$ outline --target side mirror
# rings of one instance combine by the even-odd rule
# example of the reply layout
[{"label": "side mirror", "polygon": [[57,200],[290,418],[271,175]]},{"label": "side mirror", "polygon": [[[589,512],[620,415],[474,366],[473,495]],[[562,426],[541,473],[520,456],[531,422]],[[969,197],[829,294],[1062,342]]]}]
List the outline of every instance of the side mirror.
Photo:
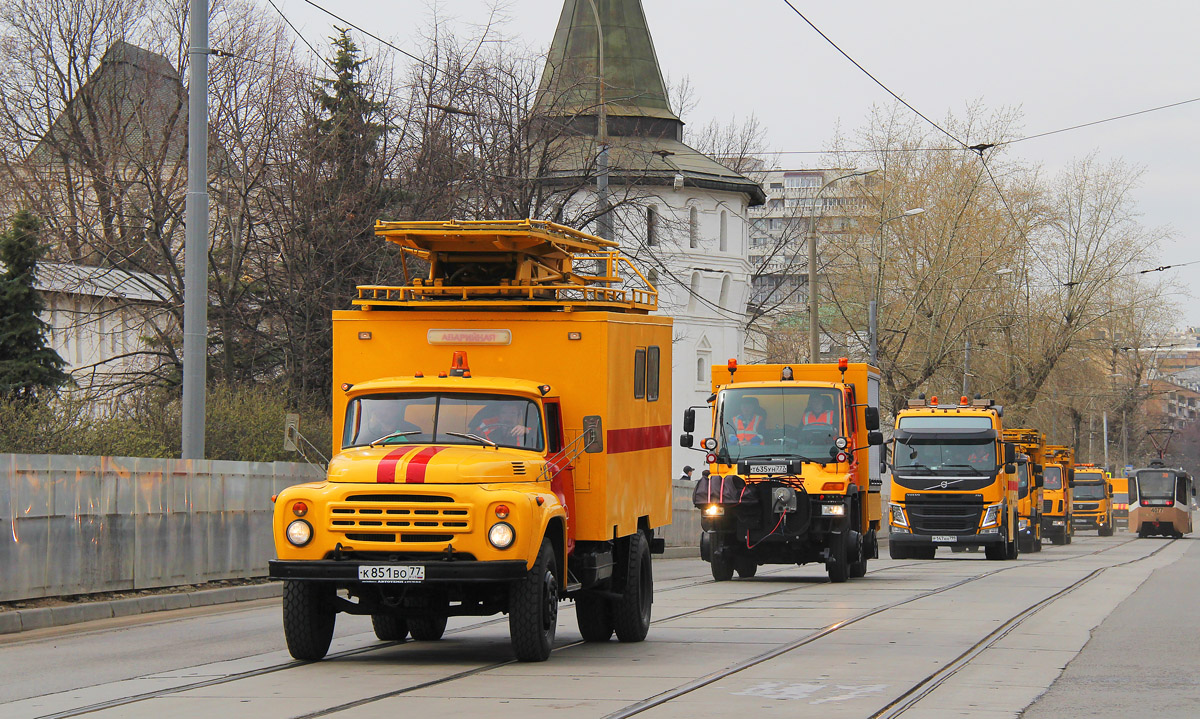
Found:
[{"label": "side mirror", "polygon": [[1041,474],[1037,474],[1034,478],[1034,486],[1037,488],[1043,488],[1044,484],[1044,479]]},{"label": "side mirror", "polygon": [[693,435],[685,433],[680,436],[679,441],[679,446],[686,448],[693,448]]},{"label": "side mirror", "polygon": [[882,432],[876,430],[872,431],[869,431],[867,435],[867,442],[869,446],[883,445],[884,439]]},{"label": "side mirror", "polygon": [[1074,488],[1075,486],[1075,481],[1073,477],[1069,477],[1068,479],[1068,483],[1067,484],[1068,488]]},{"label": "side mirror", "polygon": [[597,415],[592,415],[583,417],[583,426],[587,443],[584,449],[585,453],[599,453],[604,452],[604,437],[601,417]]},{"label": "side mirror", "polygon": [[888,445],[884,444],[880,446],[880,455],[879,468],[881,473],[887,472],[888,470],[889,450]]},{"label": "side mirror", "polygon": [[865,428],[869,431],[879,430],[880,423],[879,408],[867,406],[864,411]]},{"label": "side mirror", "polygon": [[1015,447],[1010,443],[1003,443],[1004,453],[1004,463],[1007,465],[1011,465],[1015,463],[1016,456]]},{"label": "side mirror", "polygon": [[1004,472],[1007,474],[1016,474],[1016,465],[1011,462],[1007,462],[1004,466]]},{"label": "side mirror", "polygon": [[684,413],[683,426],[684,432],[689,433],[694,432],[695,428],[695,410],[691,408],[687,408]]}]

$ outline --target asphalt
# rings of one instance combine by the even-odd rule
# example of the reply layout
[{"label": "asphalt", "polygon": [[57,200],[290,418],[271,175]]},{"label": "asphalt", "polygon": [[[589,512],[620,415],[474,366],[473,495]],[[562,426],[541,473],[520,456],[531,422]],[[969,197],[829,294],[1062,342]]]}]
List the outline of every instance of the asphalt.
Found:
[{"label": "asphalt", "polygon": [[1200,595],[1200,539],[1187,538],[1183,540],[1191,545],[1186,553],[1169,565],[1156,570],[1092,632],[1090,640],[1045,693],[1021,715],[1025,719],[1060,719],[1073,716],[1125,718],[1150,715],[1158,719],[1176,717],[1192,719],[1200,714],[1200,682],[1196,682],[1200,661],[1200,624],[1196,620],[1198,599]]}]

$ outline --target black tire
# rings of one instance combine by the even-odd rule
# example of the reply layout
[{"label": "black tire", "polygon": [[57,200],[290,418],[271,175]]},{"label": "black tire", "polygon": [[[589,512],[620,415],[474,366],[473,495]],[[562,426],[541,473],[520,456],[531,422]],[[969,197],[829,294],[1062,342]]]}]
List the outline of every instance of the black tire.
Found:
[{"label": "black tire", "polygon": [[602,596],[587,594],[576,596],[575,601],[576,616],[580,632],[584,640],[588,642],[607,642],[613,634],[614,630],[612,619],[610,602]]},{"label": "black tire", "polygon": [[1060,533],[1056,532],[1050,535],[1050,540],[1053,545],[1060,546],[1066,544],[1065,532]]},{"label": "black tire", "polygon": [[1073,531],[1069,528],[1065,528],[1063,534],[1064,538],[1063,543],[1067,545],[1071,544],[1073,540]]},{"label": "black tire", "polygon": [[752,578],[757,574],[758,564],[754,559],[747,557],[737,557],[734,561],[734,566],[737,573],[740,578]]},{"label": "black tire", "polygon": [[544,661],[549,658],[556,632],[558,608],[559,584],[556,560],[552,545],[548,539],[544,539],[533,566],[524,577],[511,583],[509,589],[509,623],[511,644],[517,659],[523,662]]},{"label": "black tire", "polygon": [[731,580],[734,573],[734,558],[726,551],[718,550],[713,552],[710,568],[713,579],[718,582]]},{"label": "black tire", "polygon": [[444,615],[432,616],[409,617],[408,622],[409,630],[414,640],[421,641],[435,641],[441,639],[446,629],[448,617]]},{"label": "black tire", "polygon": [[1114,535],[1114,530],[1111,523],[1100,527],[1098,531],[1098,535],[1104,537],[1110,537]]},{"label": "black tire", "polygon": [[333,636],[336,614],[334,600],[336,593],[334,586],[316,582],[285,580],[283,590],[283,620],[285,637],[289,652],[295,659],[306,661],[318,661],[326,656]]},{"label": "black tire", "polygon": [[1018,535],[1018,548],[1021,553],[1030,553],[1034,551],[1034,545],[1035,537],[1026,537],[1022,535]]},{"label": "black tire", "polygon": [[898,560],[910,559],[912,557],[909,550],[902,546],[899,546],[893,542],[889,542],[889,555],[891,559]]},{"label": "black tire", "polygon": [[408,624],[404,618],[395,614],[373,614],[371,618],[374,632],[378,639],[382,641],[403,641],[407,636],[409,632]]},{"label": "black tire", "polygon": [[611,607],[613,628],[619,641],[628,643],[644,641],[650,627],[653,597],[653,577],[651,556],[649,550],[649,543],[640,532],[629,537],[626,542],[627,548],[623,572],[624,586],[621,597],[614,600]]},{"label": "black tire", "polygon": [[848,572],[849,578],[860,578],[866,575],[867,567],[867,553],[866,542],[862,534],[853,531],[853,551],[854,557],[849,565]]},{"label": "black tire", "polygon": [[987,560],[998,561],[1007,559],[1007,548],[1005,544],[998,544],[994,545],[985,545],[985,555]]},{"label": "black tire", "polygon": [[1015,560],[1018,558],[1020,551],[1019,542],[1015,536],[1011,541],[1006,542],[1006,560]]},{"label": "black tire", "polygon": [[830,560],[825,564],[830,583],[839,583],[846,582],[849,577],[848,547],[849,541],[849,531],[844,531],[829,534],[829,552]]},{"label": "black tire", "polygon": [[937,547],[935,546],[921,546],[912,548],[912,552],[913,558],[921,560],[932,560],[935,558]]}]

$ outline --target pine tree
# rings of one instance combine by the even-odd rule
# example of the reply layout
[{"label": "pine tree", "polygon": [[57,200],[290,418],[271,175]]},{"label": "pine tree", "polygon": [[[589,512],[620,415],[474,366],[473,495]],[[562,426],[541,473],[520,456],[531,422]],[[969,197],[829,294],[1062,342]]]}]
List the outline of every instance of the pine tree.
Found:
[{"label": "pine tree", "polygon": [[39,317],[45,306],[36,286],[37,264],[45,250],[40,240],[40,221],[28,211],[22,210],[15,215],[10,230],[0,235],[0,264],[5,269],[0,276],[0,398],[22,401],[35,401],[43,391],[54,391],[71,380],[62,370],[65,363],[53,349],[48,346],[45,337],[48,325]]}]

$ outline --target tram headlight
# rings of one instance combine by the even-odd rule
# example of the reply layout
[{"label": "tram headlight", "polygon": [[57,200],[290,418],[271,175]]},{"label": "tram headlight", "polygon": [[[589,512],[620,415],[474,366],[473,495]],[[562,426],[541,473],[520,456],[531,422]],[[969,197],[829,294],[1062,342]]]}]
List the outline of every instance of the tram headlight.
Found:
[{"label": "tram headlight", "polygon": [[889,510],[892,524],[896,526],[907,527],[908,523],[902,507],[897,504],[889,504]]},{"label": "tram headlight", "polygon": [[285,532],[287,540],[295,546],[300,547],[304,546],[311,541],[313,534],[312,526],[305,520],[298,519],[291,522],[287,527]]},{"label": "tram headlight", "polygon": [[499,522],[491,526],[488,532],[488,540],[496,549],[505,549],[512,545],[515,538],[515,532],[512,526],[505,522]]},{"label": "tram headlight", "polygon": [[998,524],[1002,505],[996,504],[987,507],[981,525],[983,527],[992,526]]}]

